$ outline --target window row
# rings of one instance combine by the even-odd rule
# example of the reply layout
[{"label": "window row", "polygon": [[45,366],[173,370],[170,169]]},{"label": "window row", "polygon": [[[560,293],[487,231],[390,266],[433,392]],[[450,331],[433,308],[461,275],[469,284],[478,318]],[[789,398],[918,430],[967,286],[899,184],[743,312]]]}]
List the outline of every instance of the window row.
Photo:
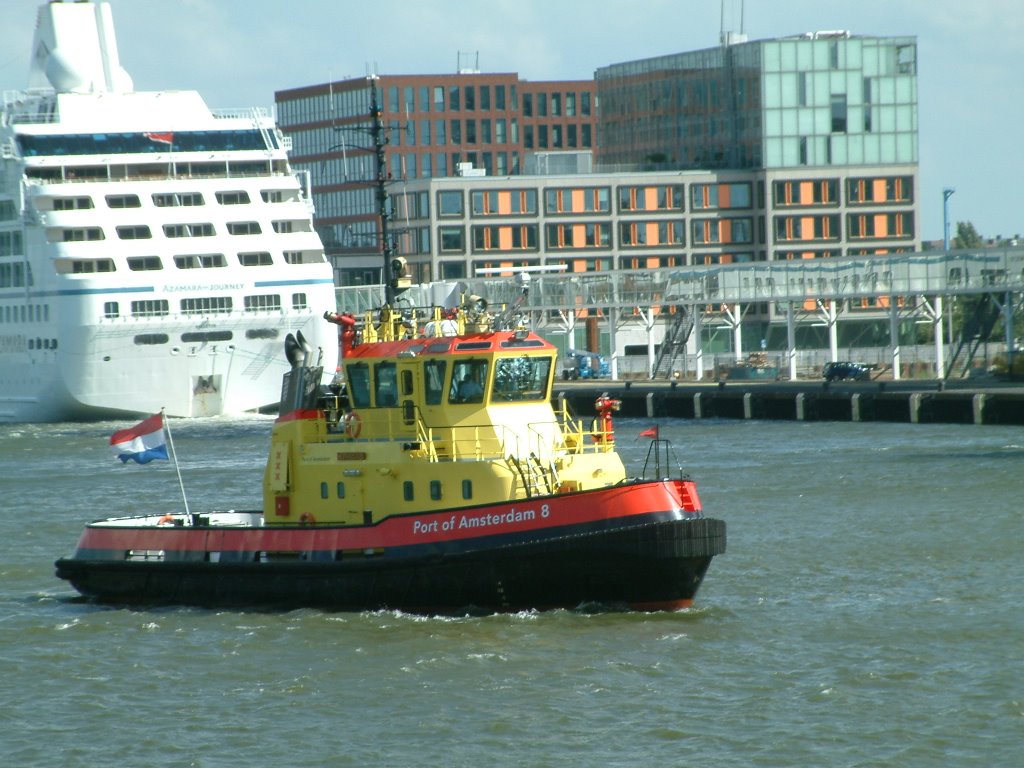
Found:
[{"label": "window row", "polygon": [[[485,402],[499,402],[542,400],[546,398],[551,379],[551,360],[547,357],[532,357],[523,355],[515,358],[499,358],[493,361],[486,358],[469,358],[450,361],[441,358],[426,360],[422,366],[423,401],[428,405],[439,405],[445,401],[450,404],[479,404]],[[417,385],[413,371],[408,368],[401,369],[394,361],[384,361],[371,364],[362,362],[346,364],[349,397],[352,408],[383,407],[398,407],[402,398],[412,397]]]},{"label": "window row", "polygon": [[[847,228],[847,239],[910,239],[914,237],[914,218],[912,212],[889,212],[873,214],[848,214],[846,218]],[[837,214],[807,216],[779,216],[774,219],[775,242],[800,241],[838,241],[842,239],[840,228],[841,217]]]},{"label": "window row", "polygon": [[[179,312],[184,315],[227,314],[235,310],[232,297],[196,297],[179,299]],[[130,305],[131,316],[142,317],[160,317],[170,315],[170,302],[165,299],[133,300]],[[244,312],[256,312],[279,311],[283,308],[281,295],[271,294],[251,295],[243,297]],[[120,303],[115,301],[104,303],[104,317],[110,319],[122,317]],[[306,293],[291,294],[291,305],[293,309],[307,309],[308,305]],[[276,331],[273,336],[259,335],[251,335],[247,338],[276,338]]]},{"label": "window row", "polygon": [[11,305],[5,306],[0,310],[0,323],[50,322],[50,308],[48,304],[23,304],[14,306]]},{"label": "window row", "polygon": [[[113,272],[117,271],[117,265],[112,258],[96,258],[92,259],[58,259],[56,263],[57,272],[61,274],[80,274]],[[175,267],[179,269],[200,269],[223,268],[228,266],[227,259],[223,253],[174,255],[172,259]],[[164,269],[164,260],[158,255],[128,257],[126,260],[129,271],[158,271]],[[267,250],[257,252],[240,252],[236,254],[237,263],[244,267],[270,266],[275,263],[274,257]],[[283,253],[284,264],[321,263],[324,259],[321,251],[289,251]]]},{"label": "window row", "polygon": [[[33,201],[40,211],[62,211],[95,209],[95,202],[91,196],[40,196]],[[206,205],[206,200],[202,192],[180,192],[178,193],[153,193],[150,197],[154,207],[197,207]],[[142,207],[142,201],[138,194],[113,194],[103,197],[107,207],[113,209],[129,209]],[[226,206],[235,205],[246,205],[251,203],[249,192],[243,190],[215,191],[214,196],[218,204]],[[267,189],[260,192],[263,203],[280,203],[297,201],[300,197],[297,189]]]},{"label": "window row", "polygon": [[[86,242],[101,241],[107,239],[104,230],[99,227],[78,227],[70,228],[52,227],[47,229],[47,238],[49,242]],[[162,226],[163,235],[170,239],[198,237],[211,237],[216,235],[215,227],[211,222],[182,224],[166,224]],[[141,240],[154,238],[151,226],[140,224],[115,226],[115,230],[119,240]],[[273,232],[280,234],[313,231],[309,219],[272,221]],[[226,227],[227,233],[234,236],[244,236],[259,235],[263,233],[262,225],[255,221],[227,222]]]},{"label": "window row", "polygon": [[[182,333],[179,340],[184,343],[212,343],[234,340],[234,333],[229,330],[215,330],[213,331],[194,331]],[[160,332],[153,332],[134,335],[133,342],[136,346],[152,346],[170,343],[170,335]],[[272,328],[246,329],[245,338],[251,340],[276,339],[279,335],[279,330]]]},{"label": "window row", "polygon": [[[404,114],[414,112],[477,111],[503,111],[507,110],[518,111],[519,107],[517,86],[513,84],[483,84],[479,85],[466,85],[405,87],[391,86],[387,87],[387,104],[389,113]],[[589,93],[587,102],[589,110]]]},{"label": "window row", "polygon": [[[612,212],[613,187],[561,187],[543,189],[544,210],[545,214],[608,214]],[[686,210],[684,185],[652,185],[622,186],[616,188],[619,213],[626,214]],[[474,217],[493,216],[536,215],[538,211],[538,189],[511,189],[507,190],[469,190],[469,209]],[[694,211],[745,209],[753,208],[752,183],[737,183],[691,184],[691,206]],[[459,190],[442,190],[437,193],[438,217],[464,217],[466,210],[465,192]],[[402,197],[399,205],[407,206],[401,213],[411,218],[429,217],[427,193],[416,193]]]},{"label": "window row", "polygon": [[[898,176],[894,177],[868,177],[848,178],[845,183],[847,204],[851,206],[872,204],[903,203],[909,204],[913,202],[913,178],[909,176]],[[824,206],[835,206],[839,204],[839,179],[829,179],[774,181],[773,186],[773,202],[775,207],[799,206],[803,207]]]},{"label": "window row", "polygon": [[[681,220],[665,221],[631,221],[618,221],[618,245],[623,248],[677,247],[686,245],[685,222]],[[493,226],[479,225],[470,227],[473,252],[493,250],[505,251],[538,250],[540,224],[506,224]],[[543,228],[547,250],[598,248],[612,247],[612,222],[548,223]],[[723,219],[696,219],[689,222],[690,237],[692,245],[749,244],[754,242],[754,218],[727,218]],[[438,228],[439,252],[444,253],[466,253],[466,231],[464,227],[442,227]]]}]

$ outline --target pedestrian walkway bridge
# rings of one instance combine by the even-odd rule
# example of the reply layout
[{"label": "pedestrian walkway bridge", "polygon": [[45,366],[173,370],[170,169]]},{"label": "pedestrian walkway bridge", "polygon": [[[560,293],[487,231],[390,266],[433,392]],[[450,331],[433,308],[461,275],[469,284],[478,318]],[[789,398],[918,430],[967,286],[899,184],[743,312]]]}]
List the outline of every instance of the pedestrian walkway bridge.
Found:
[{"label": "pedestrian walkway bridge", "polygon": [[[1024,247],[1014,247],[740,264],[578,273],[550,271],[551,267],[527,268],[529,292],[518,309],[531,312],[534,327],[557,326],[564,332],[571,332],[581,314],[606,320],[610,342],[613,377],[618,374],[616,332],[626,323],[641,322],[646,328],[649,374],[653,377],[661,370],[676,371],[675,356],[682,355],[684,372],[692,359],[697,379],[704,377],[700,328],[710,324],[733,331],[732,351],[737,362],[742,360],[743,319],[753,307],[763,307],[757,321],[786,325],[787,340],[784,358],[791,380],[797,377],[796,325],[808,322],[828,327],[830,360],[838,360],[837,323],[850,319],[889,319],[890,341],[887,362],[896,378],[900,378],[900,320],[911,316],[933,326],[935,372],[938,378],[946,377],[968,339],[959,339],[947,370],[945,341],[943,337],[944,300],[959,297],[984,297],[986,319],[964,324],[974,338],[981,335],[977,328],[987,323],[986,339],[997,317],[1004,319],[1006,349],[1014,350],[1013,316],[1024,304]],[[454,291],[484,298],[496,313],[522,299],[523,284],[506,276],[477,276],[454,282],[416,285],[401,295],[401,303],[421,307],[443,304]],[[358,314],[378,308],[383,302],[382,286],[357,286],[337,289],[338,310]],[[656,335],[661,339],[659,357],[655,360]],[[679,315],[687,317],[687,327],[679,327]],[[675,316],[675,326],[663,320]],[[667,346],[671,359],[664,361]]]},{"label": "pedestrian walkway bridge", "polygon": [[[680,304],[746,304],[754,302],[795,302],[914,296],[957,296],[1024,291],[1024,248],[997,248],[980,251],[957,251],[739,264],[579,273],[542,272],[533,274],[526,309],[561,311],[584,308],[627,309]],[[522,291],[508,276],[464,278],[468,293],[484,297],[492,307],[514,302]],[[381,286],[344,287],[337,290],[339,309],[357,314],[381,306],[383,292]],[[413,306],[429,306],[450,290],[439,283],[415,286],[404,295]]]}]

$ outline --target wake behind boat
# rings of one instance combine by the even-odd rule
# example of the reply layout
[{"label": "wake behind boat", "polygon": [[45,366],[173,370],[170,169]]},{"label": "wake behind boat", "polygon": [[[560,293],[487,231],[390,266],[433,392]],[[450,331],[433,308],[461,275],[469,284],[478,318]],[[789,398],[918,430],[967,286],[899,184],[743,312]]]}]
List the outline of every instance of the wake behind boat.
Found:
[{"label": "wake behind boat", "polygon": [[286,140],[262,110],[211,111],[195,91],[137,92],[120,65],[108,3],[53,2],[39,8],[27,90],[4,92],[0,124],[0,422],[105,418],[165,409],[172,416],[204,416],[250,411],[278,404],[280,378],[287,368],[277,352],[286,333],[301,331],[323,354],[324,369],[333,374],[337,347],[314,307],[334,306],[333,275],[312,225],[311,194],[289,166]]},{"label": "wake behind boat", "polygon": [[501,325],[470,300],[455,309],[396,311],[387,306],[362,318],[327,313],[342,328],[342,377],[328,388],[318,385],[323,372],[300,337],[286,338],[291,370],[285,377],[281,414],[274,424],[263,482],[263,509],[107,519],[88,524],[73,555],[56,562],[57,573],[83,594],[102,601],[138,604],[166,603],[207,606],[318,607],[335,610],[402,609],[417,612],[573,607],[593,604],[649,610],[689,607],[712,559],[725,550],[725,523],[703,516],[695,483],[687,477],[630,478],[615,448],[612,414],[617,402],[604,396],[596,405],[598,416],[589,426],[550,404],[558,350],[533,332]]}]

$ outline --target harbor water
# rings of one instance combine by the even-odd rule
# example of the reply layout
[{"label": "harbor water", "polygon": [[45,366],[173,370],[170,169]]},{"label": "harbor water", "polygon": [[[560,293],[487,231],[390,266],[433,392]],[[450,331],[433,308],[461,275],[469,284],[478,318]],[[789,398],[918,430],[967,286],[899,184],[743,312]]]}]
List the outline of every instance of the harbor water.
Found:
[{"label": "harbor water", "polygon": [[[0,742],[5,766],[689,766],[1018,766],[1024,737],[1024,432],[1020,427],[663,419],[657,422],[686,470],[698,481],[706,513],[728,521],[728,552],[714,560],[692,610],[655,614],[583,611],[427,618],[392,612],[340,613],[114,608],[86,603],[54,575],[53,560],[71,552],[84,522],[101,516],[182,510],[173,463],[121,466],[107,449],[109,434],[129,423],[28,425],[0,427]],[[255,417],[171,423],[191,511],[257,507],[271,419]],[[640,472],[650,440],[637,437],[652,421],[620,418],[617,441],[632,471]]]}]

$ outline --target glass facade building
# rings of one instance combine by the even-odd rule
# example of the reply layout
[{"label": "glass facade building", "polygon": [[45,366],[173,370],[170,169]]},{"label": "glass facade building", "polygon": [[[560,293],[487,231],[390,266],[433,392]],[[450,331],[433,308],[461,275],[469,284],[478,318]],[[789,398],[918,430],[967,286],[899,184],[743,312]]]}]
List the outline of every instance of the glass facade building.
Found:
[{"label": "glass facade building", "polygon": [[746,42],[598,68],[595,79],[601,107],[596,161],[606,167],[624,164],[666,169],[725,168],[773,169],[812,166],[917,164],[917,107],[916,40],[912,37],[861,37],[842,32],[819,32],[797,37]]}]

